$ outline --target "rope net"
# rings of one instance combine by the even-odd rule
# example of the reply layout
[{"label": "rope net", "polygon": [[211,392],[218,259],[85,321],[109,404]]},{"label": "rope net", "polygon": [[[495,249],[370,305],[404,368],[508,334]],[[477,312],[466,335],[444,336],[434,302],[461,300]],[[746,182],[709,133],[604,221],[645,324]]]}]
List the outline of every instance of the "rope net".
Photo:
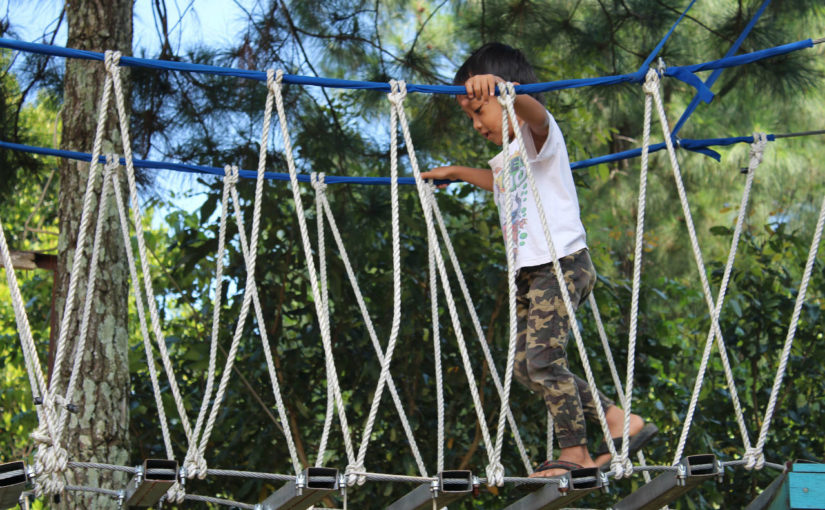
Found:
[{"label": "rope net", "polygon": [[[392,298],[389,333],[383,339],[375,325],[376,303],[366,299],[328,198],[325,174],[312,174],[318,240],[313,248],[302,195],[283,95],[284,71],[268,71],[254,197],[246,205],[238,193],[240,170],[229,163],[224,170],[214,275],[209,353],[201,403],[188,401],[178,382],[158,306],[144,233],[118,55],[107,51],[104,61],[106,73],[78,238],[78,250],[92,242],[92,257],[84,269],[81,256],[74,260],[55,356],[55,377],[47,382],[14,270],[5,270],[33,398],[37,398],[38,429],[30,434],[37,447],[32,474],[35,497],[57,496],[67,491],[92,492],[123,500],[124,490],[66,485],[65,474],[68,469],[102,469],[134,473],[136,468],[70,460],[63,437],[78,379],[98,271],[103,212],[112,197],[117,207],[144,351],[166,458],[182,460],[180,473],[164,498],[171,502],[196,501],[249,509],[256,506],[220,498],[186,494],[186,479],[226,476],[275,481],[300,481],[305,466],[294,440],[295,434],[272,349],[279,341],[268,336],[268,316],[259,294],[255,268],[261,245],[261,212],[274,113],[278,122],[318,328],[315,333],[322,344],[327,405],[313,466],[324,467],[334,442],[342,446],[345,463],[340,481],[344,492],[367,482],[433,483],[445,468],[445,444],[451,437],[445,418],[443,350],[454,337],[486,458],[485,475],[473,483],[497,487],[510,483],[562,484],[561,479],[531,479],[509,475],[501,456],[509,436],[526,473],[532,474],[533,464],[510,403],[516,331],[514,254],[512,238],[506,235],[509,335],[506,360],[497,360],[490,348],[435,193],[435,186],[422,179],[404,105],[408,88],[403,81],[390,81],[387,98],[390,111],[390,227]],[[762,160],[767,136],[754,134],[737,220],[722,280],[715,297],[709,283],[660,92],[660,74],[650,69],[644,79],[645,108],[627,351],[626,379],[622,383],[594,295],[588,300],[624,415],[621,448],[615,446],[600,401],[596,399],[601,430],[611,457],[607,475],[619,479],[640,472],[674,471],[682,458],[715,344],[742,441],[741,457],[722,464],[755,469],[778,465],[765,462],[764,449],[822,235],[825,203],[823,199],[785,341],[756,443],[752,445],[719,321],[749,203],[753,177]],[[652,112],[656,108],[711,324],[672,464],[649,467],[640,451],[636,465],[630,457],[630,420],[634,391],[637,329],[645,223]],[[428,287],[432,304],[430,331],[436,365],[433,369],[437,420],[435,453],[421,447],[405,401],[393,377],[394,354],[401,337],[403,276],[398,143],[399,131],[407,150],[409,165],[427,238]],[[293,473],[276,474],[220,469],[208,466],[218,439],[214,437],[242,341],[251,329],[258,336]],[[376,357],[369,362],[380,368],[375,388],[344,388],[340,381],[332,330],[335,297],[329,295],[326,232],[330,231]],[[385,388],[389,394],[419,475],[371,472],[370,448]],[[225,264],[227,250],[238,250],[244,261],[245,283],[224,366],[218,367],[222,298],[228,288]],[[529,162],[525,162],[527,179],[538,209],[587,383],[595,396],[598,387],[557,257]],[[477,365],[468,347],[463,316],[470,318],[469,336],[477,339],[499,401],[483,403]],[[107,114],[113,98],[123,147],[123,162],[114,154],[102,155],[101,142]],[[507,82],[500,85],[505,158],[509,147],[509,126],[519,123],[513,106],[517,88]],[[363,424],[353,422],[347,396],[352,391],[369,391],[372,396]],[[73,344],[67,337],[67,321],[77,313],[81,316],[81,332]],[[0,259],[6,268],[14,267],[0,220]],[[446,305],[453,337],[441,339],[441,304]],[[76,295],[79,274],[89,273],[84,300]],[[547,457],[553,454],[552,417],[548,416]],[[228,229],[233,217],[239,240],[228,244]],[[171,427],[182,429],[185,445],[174,443]],[[526,153],[520,129],[513,130],[522,155]],[[62,366],[71,367],[68,382],[59,380]],[[163,386],[171,392],[173,405],[166,407]],[[247,233],[245,211],[252,207],[252,222]],[[506,210],[514,207],[510,190],[506,190]]]}]

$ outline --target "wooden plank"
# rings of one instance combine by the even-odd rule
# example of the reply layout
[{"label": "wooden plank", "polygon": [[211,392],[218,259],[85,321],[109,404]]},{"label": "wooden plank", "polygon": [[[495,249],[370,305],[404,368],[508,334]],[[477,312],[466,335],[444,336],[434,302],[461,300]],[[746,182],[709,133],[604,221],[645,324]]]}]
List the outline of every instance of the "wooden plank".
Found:
[{"label": "wooden plank", "polygon": [[[10,253],[14,269],[23,270],[45,269],[54,271],[56,269],[57,261],[56,255],[27,251],[20,251],[10,250]],[[3,267],[1,260],[0,267]]]}]

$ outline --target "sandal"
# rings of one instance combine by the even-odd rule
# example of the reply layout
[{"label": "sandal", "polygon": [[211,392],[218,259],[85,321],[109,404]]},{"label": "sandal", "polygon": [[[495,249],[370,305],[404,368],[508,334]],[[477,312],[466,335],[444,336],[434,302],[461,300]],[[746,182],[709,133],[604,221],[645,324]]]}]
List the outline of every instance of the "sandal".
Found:
[{"label": "sandal", "polygon": [[582,469],[583,466],[572,462],[560,460],[545,460],[541,465],[536,468],[535,472],[540,472],[552,469],[563,469],[569,471],[578,469]]}]

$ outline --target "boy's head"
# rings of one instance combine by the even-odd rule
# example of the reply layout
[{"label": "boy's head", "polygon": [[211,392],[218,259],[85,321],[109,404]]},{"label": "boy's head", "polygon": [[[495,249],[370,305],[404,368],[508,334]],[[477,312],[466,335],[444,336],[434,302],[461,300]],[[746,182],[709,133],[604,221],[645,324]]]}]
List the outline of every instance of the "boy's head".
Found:
[{"label": "boy's head", "polygon": [[[453,82],[456,85],[463,85],[472,76],[483,74],[492,74],[498,76],[506,81],[522,84],[536,83],[538,81],[533,68],[521,51],[499,42],[491,42],[482,46],[473,52],[456,72]],[[543,98],[541,94],[531,94],[534,98],[543,103]]]},{"label": "boy's head", "polygon": [[[468,85],[468,95],[459,94],[457,99],[462,109],[471,120],[474,128],[482,137],[497,145],[503,145],[502,120],[502,109],[497,99],[486,94],[469,94],[470,88],[476,89],[478,80],[484,83],[481,87],[485,90],[492,85],[487,75],[493,75],[506,81],[522,84],[537,82],[533,68],[527,61],[522,52],[504,44],[494,42],[486,44],[475,51],[457,71],[453,83],[457,85]],[[512,139],[514,135],[513,127],[511,124],[508,139]],[[533,96],[541,103],[541,96]]]}]

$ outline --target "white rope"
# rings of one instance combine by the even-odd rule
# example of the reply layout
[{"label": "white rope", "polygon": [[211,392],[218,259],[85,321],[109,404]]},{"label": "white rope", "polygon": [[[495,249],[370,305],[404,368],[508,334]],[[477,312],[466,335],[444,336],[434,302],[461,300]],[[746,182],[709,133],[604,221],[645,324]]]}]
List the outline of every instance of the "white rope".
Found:
[{"label": "white rope", "polygon": [[[179,417],[189,444],[193,440],[191,427],[189,421],[176,379],[173,366],[167,350],[165,339],[160,325],[160,321],[155,300],[142,226],[142,213],[138,202],[128,118],[118,63],[120,52],[113,52],[113,58],[107,64],[107,71],[112,77],[112,83],[114,90],[120,130],[126,165],[126,173],[131,207],[143,279],[152,328],[161,356],[161,360],[164,367]],[[176,482],[168,492],[170,499],[180,502],[185,494],[182,486]]]},{"label": "white rope", "polygon": [[[317,314],[321,325],[321,337],[325,353],[325,358],[327,366],[328,384],[332,386],[349,464],[346,470],[347,474],[357,471],[362,471],[362,466],[356,464],[346,413],[334,361],[328,321],[328,316],[323,314],[322,300],[318,280],[312,255],[312,251],[303,207],[288,127],[286,119],[281,88],[283,70],[278,69],[274,81],[272,77],[272,72],[268,70],[268,87],[275,92],[275,99],[290,179],[291,187],[306,261]],[[358,482],[363,483],[364,480],[354,476],[347,476],[348,485]]]},{"label": "white rope", "polygon": [[156,406],[158,413],[167,458],[174,459],[174,452],[172,446],[165,409],[159,385],[154,353],[152,348],[150,335],[145,312],[143,294],[131,244],[131,237],[128,216],[121,190],[120,178],[117,171],[110,176],[113,182],[113,187],[127,259],[135,300],[135,305],[142,336],[146,358]]},{"label": "white rope", "polygon": [[[623,409],[625,405],[625,394],[609,344],[607,335],[598,307],[594,294],[591,292],[588,298],[605,355],[618,396]],[[637,458],[641,466],[646,466],[646,460],[643,452],[640,449],[637,453]],[[650,473],[646,470],[642,472],[645,483],[649,483],[651,480]]]},{"label": "white rope", "polygon": [[[429,195],[431,208],[440,230],[442,239],[445,246],[458,283],[466,303],[468,312],[488,367],[499,397],[503,398],[503,387],[477,313],[470,294],[441,212],[438,206],[434,192],[435,187],[431,182]],[[532,474],[532,466],[510,406],[508,406],[506,415],[521,459],[528,473]]]},{"label": "white rope", "polygon": [[[324,174],[322,173],[312,179],[317,184],[316,191],[316,198],[320,200],[321,210],[320,214],[325,214],[343,263],[363,319],[380,364],[383,363],[384,354],[377,336],[372,319],[368,312],[365,301],[335,219],[325,193],[325,186],[323,182]],[[388,373],[387,385],[396,407],[404,430],[422,477],[428,476],[425,466],[410,424],[405,412],[391,373]]]},{"label": "white rope", "polygon": [[[658,85],[653,92],[668,152],[673,173],[684,215],[703,291],[711,316],[711,324],[697,379],[673,463],[678,463],[681,458],[690,428],[709,359],[712,341],[715,336],[727,383],[743,442],[746,451],[750,449],[748,433],[737,392],[736,385],[727,355],[727,351],[718,321],[719,314],[723,305],[730,271],[734,261],[740,233],[750,190],[750,184],[747,182],[743,195],[737,225],[726,266],[726,275],[721,283],[715,306],[708,281],[704,264],[682,179]],[[749,179],[752,179],[752,173],[759,161],[751,160],[755,167],[749,171]]]},{"label": "white rope", "polygon": [[362,438],[356,462],[357,466],[363,466],[378,408],[388,374],[390,365],[399,334],[401,314],[401,280],[400,247],[399,207],[398,192],[397,121],[396,111],[399,105],[403,103],[406,91],[395,82],[391,82],[392,91],[388,96],[392,108],[390,137],[391,141],[391,170],[390,174],[392,247],[393,283],[393,306],[392,321],[389,340],[381,365],[381,370],[376,391],[375,391]]},{"label": "white rope", "polygon": [[632,463],[629,457],[629,432],[635,365],[635,354],[638,318],[638,305],[641,280],[641,270],[643,253],[647,179],[649,159],[650,131],[652,102],[652,96],[658,83],[658,76],[654,70],[649,69],[643,89],[645,93],[645,103],[641,160],[637,212],[631,301],[630,322],[628,337],[627,369],[626,374],[625,389],[619,392],[623,394],[620,400],[624,410],[621,452],[619,458],[611,458],[611,468],[616,469],[620,464],[625,475],[630,476],[633,471]]},{"label": "white rope", "polygon": [[[464,367],[482,436],[491,464],[488,468],[488,479],[489,483],[503,482],[503,476],[498,476],[500,470],[492,465],[492,453],[493,449],[486,420],[476,384],[471,361],[466,346],[460,321],[448,279],[442,255],[440,250],[434,250],[435,259],[441,281],[457,342]],[[425,224],[428,230],[428,236],[436,237],[430,209],[427,205],[428,199],[424,198],[430,190],[421,178],[418,164],[402,100],[393,104],[403,134],[417,190],[425,218]],[[405,85],[403,81],[398,81],[399,95],[405,91]]]},{"label": "white rope", "polygon": [[[428,235],[428,266],[430,293],[432,334],[436,391],[437,427],[437,471],[441,473],[444,469],[445,423],[444,397],[443,390],[443,369],[441,347],[440,325],[438,309],[438,278],[435,257],[435,252],[438,248],[437,244],[431,243],[432,239]],[[431,194],[430,207],[435,199]],[[394,130],[391,136],[396,137],[396,133]]]},{"label": "white rope", "polygon": [[[236,187],[230,188],[236,221],[238,225],[239,241],[248,270],[253,270],[247,275],[248,281],[247,285],[255,313],[262,344],[279,415],[293,466],[297,476],[300,472],[301,467],[296,448],[289,424],[286,408],[282,397],[266,328],[262,326],[265,322],[254,277],[250,278],[249,274],[254,275],[254,268],[249,267],[250,262],[256,258],[256,250],[252,249],[251,241],[247,241],[240,200]],[[208,426],[201,441],[200,449],[203,455],[213,426]],[[227,366],[222,376],[227,378],[233,368],[229,360],[234,361],[236,354],[229,352]],[[264,165],[259,163],[258,182],[264,182]],[[239,173],[237,166],[231,166],[230,170],[236,180]],[[214,426],[214,418],[217,414],[217,410],[213,406],[213,416],[210,416],[210,421]],[[258,198],[255,203],[260,203],[262,199]],[[215,402],[221,402],[217,396]],[[256,227],[253,223],[253,232]]]},{"label": "white rope", "polygon": [[[151,275],[142,227],[143,223],[141,209],[138,202],[132,151],[129,130],[128,116],[125,106],[125,100],[122,88],[120,71],[116,61],[106,68],[111,74],[115,95],[126,169],[126,174],[136,238],[143,279],[152,328],[159,350],[164,368],[168,378],[178,413],[188,441],[192,441],[192,432],[168,352],[160,323],[159,315],[154,297]],[[119,51],[115,53],[119,60]]]},{"label": "white rope", "polygon": [[205,390],[193,434],[194,440],[189,443],[189,448],[184,461],[184,466],[187,477],[196,475],[202,479],[206,476],[208,467],[203,455],[198,453],[197,440],[200,436],[212,396],[216,369],[217,350],[220,327],[220,318],[223,282],[223,277],[228,209],[228,202],[230,191],[237,183],[237,178],[231,171],[229,167],[225,167],[221,204],[216,261],[216,273],[214,283],[214,291],[209,358]]},{"label": "white rope", "polygon": [[[253,221],[249,244],[247,248],[245,229],[242,225],[242,215],[239,211],[239,199],[235,186],[229,186],[229,192],[233,202],[238,230],[245,263],[246,277],[241,306],[226,361],[211,410],[199,444],[199,451],[204,452],[215,423],[226,391],[231,373],[249,313],[252,297],[256,290],[255,281],[258,230],[260,222],[260,204],[263,188],[263,175],[266,159],[266,154],[271,126],[271,121],[273,94],[270,90],[266,97],[259,150],[258,169],[253,207]],[[233,167],[226,167],[225,174],[232,175],[232,181],[238,179]],[[259,330],[263,336],[265,328],[263,322],[259,322]],[[194,441],[198,442],[197,436]]]},{"label": "white rope", "polygon": [[[329,306],[326,259],[324,233],[324,220],[323,201],[326,189],[323,174],[318,175],[314,171],[311,175],[311,183],[316,192],[315,209],[317,230],[320,283],[322,294],[323,307],[329,314]],[[325,452],[331,430],[335,407],[334,396],[331,387],[327,384],[327,403],[323,429],[316,459],[316,467],[323,466]]]},{"label": "white rope", "polygon": [[[598,390],[593,376],[588,357],[575,316],[575,311],[572,304],[564,277],[551,236],[544,209],[535,182],[529,161],[524,161],[527,179],[536,204],[540,220],[548,245],[548,250],[552,259],[555,272],[568,315],[569,322],[575,339],[590,390],[593,395],[598,416],[605,440],[613,459],[618,458],[614,446],[601,402],[598,396]],[[513,104],[516,96],[513,84],[508,82],[498,86],[501,92],[500,98],[514,126],[518,126],[518,121]],[[527,155],[521,130],[517,128],[514,130],[521,155]],[[617,464],[614,468],[617,478],[621,478],[625,473]]]},{"label": "white rope", "polygon": [[[501,404],[493,457],[488,468],[488,480],[492,477],[497,486],[503,485],[504,471],[501,461],[506,411],[509,407],[509,398],[514,368],[515,352],[518,333],[516,269],[515,264],[515,244],[513,238],[513,233],[517,233],[517,226],[510,223],[512,217],[514,188],[513,179],[510,174],[510,143],[509,138],[510,126],[510,119],[504,111],[501,117],[503,158],[502,181],[505,197],[504,222],[502,226],[505,246],[507,266],[508,302],[509,329],[507,357],[506,362],[504,384],[501,394]],[[512,120],[514,129],[518,130],[518,120]],[[504,104],[499,97],[499,101],[504,109]],[[516,232],[510,230],[515,228]]]},{"label": "white rope", "polygon": [[821,206],[806,264],[801,281],[789,327],[779,364],[762,424],[756,446],[752,451],[747,452],[744,460],[747,460],[746,469],[761,469],[765,463],[763,450],[777,401],[778,395],[785,373],[790,352],[798,323],[802,305],[804,303],[808,285],[810,280],[819,245],[822,239],[823,227],[825,223],[825,198],[824,196]]},{"label": "white rope", "polygon": [[[90,167],[81,215],[81,219],[64,308],[59,331],[52,376],[48,391],[43,396],[44,413],[51,438],[50,445],[45,444],[43,440],[45,435],[42,422],[38,431],[32,436],[38,444],[36,472],[42,467],[45,471],[36,481],[38,494],[59,494],[63,489],[63,482],[58,473],[65,468],[66,452],[59,446],[67,418],[67,408],[62,409],[59,419],[54,416],[53,402],[57,399],[60,386],[64,359],[68,342],[69,325],[74,318],[74,309],[77,289],[85,259],[83,252],[86,246],[86,237],[93,212],[95,188],[99,171],[99,158],[101,151],[104,130],[111,94],[112,81],[107,74],[101,99]],[[73,386],[80,363],[76,358],[70,376],[71,381],[67,388],[67,393],[73,393]],[[106,66],[116,65],[119,54],[111,55],[106,56]],[[75,358],[84,354],[76,348],[74,352]],[[38,378],[42,374],[37,360]],[[94,274],[95,268],[90,266],[88,270]],[[93,252],[92,258],[96,261],[97,257]],[[75,344],[85,341],[85,331],[84,338]],[[100,228],[96,228],[96,233],[100,233]],[[99,241],[95,241],[99,250]],[[64,398],[66,404],[71,403]],[[88,325],[88,315],[85,324]]]},{"label": "white rope", "polygon": [[5,270],[22,347],[33,398],[42,395],[42,405],[35,406],[41,428],[30,436],[39,443],[35,461],[35,471],[38,475],[35,480],[37,494],[59,494],[63,489],[63,481],[59,475],[66,467],[68,456],[65,450],[60,447],[54,439],[53,425],[54,419],[47,415],[47,405],[51,405],[47,397],[45,380],[43,380],[35,345],[13,264],[4,231],[0,221],[0,256]]},{"label": "white rope", "polygon": [[110,68],[118,66],[120,52],[105,52],[105,67],[107,72],[98,110],[98,116],[86,189],[84,195],[80,226],[78,230],[77,244],[72,263],[72,268],[63,311],[55,354],[53,374],[50,383],[49,397],[53,398],[60,384],[62,365],[65,354],[70,323],[74,317],[75,298],[83,260],[82,251],[85,247],[87,233],[92,212],[94,192],[98,175],[100,171],[99,158],[101,154],[105,127],[111,95],[113,80]]},{"label": "white rope", "polygon": [[[119,165],[118,160],[114,154],[109,154],[106,158],[102,187],[98,204],[98,214],[93,238],[92,257],[90,263],[85,292],[86,292],[81,320],[80,332],[75,342],[73,357],[73,364],[64,400],[67,404],[71,402],[75,390],[87,339],[92,307],[97,300],[95,294],[102,240],[102,231],[109,204],[109,194],[111,186],[111,181],[109,177]],[[57,442],[60,444],[64,427],[68,418],[68,407],[64,406],[60,414]]]}]

